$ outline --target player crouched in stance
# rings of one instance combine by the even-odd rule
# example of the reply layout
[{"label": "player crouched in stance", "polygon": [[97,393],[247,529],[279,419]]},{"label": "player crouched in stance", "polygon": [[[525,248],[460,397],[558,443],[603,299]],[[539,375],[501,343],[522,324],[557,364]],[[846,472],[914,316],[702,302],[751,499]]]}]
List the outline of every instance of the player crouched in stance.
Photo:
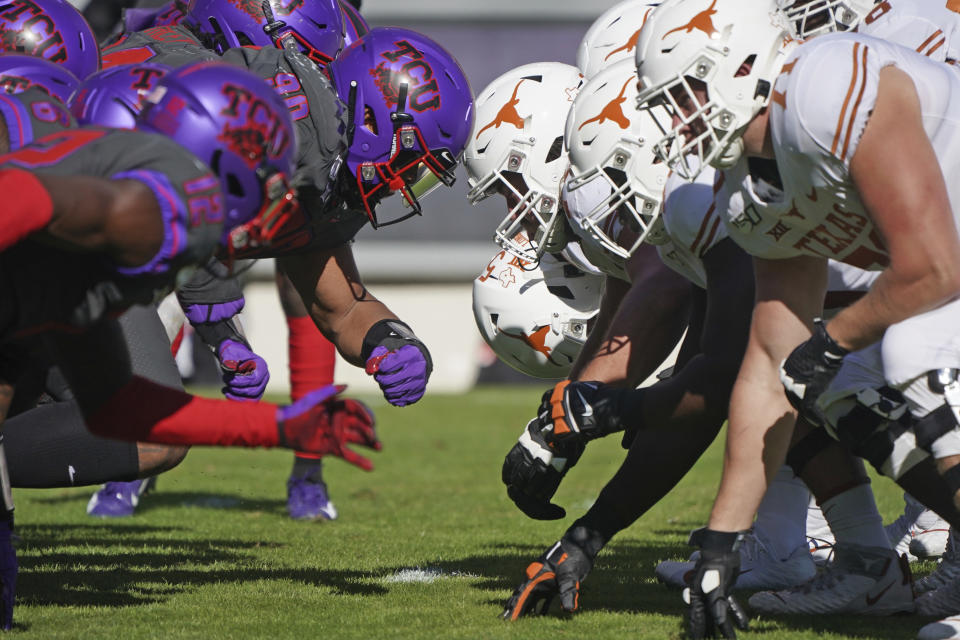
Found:
[{"label": "player crouched in stance", "polygon": [[[345,447],[352,442],[375,448],[380,446],[370,425],[347,432],[335,419],[338,388],[322,388],[290,407],[200,399],[132,375],[128,353],[112,316],[135,303],[147,302],[171,288],[189,269],[203,263],[220,247],[229,247],[231,234],[254,236],[266,245],[296,211],[296,202],[288,183],[296,139],[285,105],[265,83],[241,69],[204,63],[168,74],[153,93],[135,131],[82,128],[58,132],[0,158],[7,193],[21,195],[5,202],[0,243],[0,280],[5,302],[0,320],[3,362],[4,416],[19,373],[38,334],[68,379],[91,431],[114,438],[179,445],[278,446],[338,455],[366,469],[371,463]],[[8,501],[4,530],[10,534],[12,504]],[[7,602],[12,607],[12,582]]]},{"label": "player crouched in stance", "polygon": [[[960,290],[960,244],[952,201],[959,197],[942,178],[957,171],[955,153],[960,137],[947,108],[960,97],[960,81],[948,69],[906,49],[859,34],[834,34],[800,44],[789,37],[772,3],[733,2],[717,7],[698,0],[678,0],[658,9],[642,29],[637,50],[641,107],[673,118],[657,147],[673,170],[691,180],[707,162],[720,168],[752,206],[749,212],[727,221],[731,235],[756,256],[757,297],[746,354],[732,394],[724,473],[708,527],[692,533],[690,543],[702,549],[687,596],[690,606],[688,628],[693,638],[718,633],[731,638],[748,620],[729,592],[739,569],[739,546],[775,469],[783,462],[798,413],[825,427],[849,448],[904,485],[934,461],[938,472],[911,486],[912,494],[952,522],[957,509],[959,437],[950,395],[960,368],[960,350],[955,320]],[[821,320],[827,258],[882,271],[867,294],[826,323]],[[876,599],[895,586],[883,568],[859,564],[837,552],[836,564],[845,568],[850,598]],[[760,186],[747,161],[756,158],[773,162],[778,179]],[[948,490],[954,504],[936,500]]]}]

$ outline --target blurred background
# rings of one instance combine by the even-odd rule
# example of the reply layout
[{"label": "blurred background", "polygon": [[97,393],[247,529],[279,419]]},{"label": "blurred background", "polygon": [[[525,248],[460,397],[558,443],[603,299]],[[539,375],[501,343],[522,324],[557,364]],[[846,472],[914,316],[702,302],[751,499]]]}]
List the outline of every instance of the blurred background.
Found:
[{"label": "blurred background", "polygon": [[[492,241],[493,229],[506,212],[503,198],[490,198],[474,208],[466,202],[466,174],[460,166],[456,183],[451,189],[437,189],[423,201],[424,216],[378,230],[367,227],[358,234],[353,248],[363,279],[373,293],[409,324],[431,349],[436,367],[428,389],[432,392],[462,392],[480,381],[532,381],[498,362],[479,336],[471,310],[471,283],[498,250]],[[575,1],[565,0],[362,0],[360,10],[371,26],[399,26],[418,30],[444,46],[460,63],[476,96],[494,79],[511,68],[531,62],[554,61],[575,65],[578,44],[593,20],[614,4],[616,0]],[[244,324],[253,348],[268,361],[271,373],[270,391],[285,392],[289,389],[286,346],[286,328],[273,283],[273,261],[262,260],[248,272]],[[71,0],[100,33],[108,33],[130,0]],[[337,367],[337,381],[351,385],[354,391],[376,391],[376,384],[360,370],[341,361]],[[195,382],[216,384],[218,378],[207,354],[198,353]],[[401,208],[397,196],[380,205],[388,211]]]}]

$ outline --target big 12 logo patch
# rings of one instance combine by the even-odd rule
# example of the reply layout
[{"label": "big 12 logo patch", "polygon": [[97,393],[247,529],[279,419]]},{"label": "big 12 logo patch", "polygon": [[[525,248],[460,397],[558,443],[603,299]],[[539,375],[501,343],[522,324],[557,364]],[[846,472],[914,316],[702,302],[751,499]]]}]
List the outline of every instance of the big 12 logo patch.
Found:
[{"label": "big 12 logo patch", "polygon": [[[408,106],[412,111],[421,112],[439,109],[441,104],[441,97],[437,80],[431,65],[424,58],[423,53],[406,40],[400,40],[393,43],[397,49],[379,54],[385,61],[380,62],[377,67],[369,72],[383,96],[388,109],[397,104],[400,82],[407,82],[409,91],[408,96]],[[397,69],[394,65],[404,58],[410,59]]]}]

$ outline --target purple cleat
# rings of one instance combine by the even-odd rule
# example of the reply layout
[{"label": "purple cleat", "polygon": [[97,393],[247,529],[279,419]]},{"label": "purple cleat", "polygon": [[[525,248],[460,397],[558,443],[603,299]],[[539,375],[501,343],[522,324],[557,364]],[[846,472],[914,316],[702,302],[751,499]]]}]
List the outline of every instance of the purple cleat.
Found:
[{"label": "purple cleat", "polygon": [[87,506],[87,515],[99,517],[128,517],[133,515],[142,495],[154,488],[156,480],[152,477],[128,482],[108,482],[92,496]]},{"label": "purple cleat", "polygon": [[321,519],[328,520],[335,520],[338,516],[337,510],[328,497],[326,484],[322,480],[312,479],[308,476],[299,477],[291,475],[287,482],[288,495],[287,510],[292,519],[313,520]]}]

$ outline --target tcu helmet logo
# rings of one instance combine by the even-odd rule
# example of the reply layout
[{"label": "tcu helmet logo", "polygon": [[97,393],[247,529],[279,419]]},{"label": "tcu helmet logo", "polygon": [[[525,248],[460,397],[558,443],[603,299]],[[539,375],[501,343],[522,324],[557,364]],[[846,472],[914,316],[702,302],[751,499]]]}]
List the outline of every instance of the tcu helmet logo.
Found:
[{"label": "tcu helmet logo", "polygon": [[264,16],[262,8],[262,2],[259,0],[227,0],[229,4],[230,4],[252,17],[258,24],[264,22]]},{"label": "tcu helmet logo", "polygon": [[294,11],[302,7],[304,3],[304,0],[290,0],[284,5],[281,0],[274,0],[270,3],[276,15],[283,16],[288,16]]},{"label": "tcu helmet logo", "polygon": [[264,101],[242,86],[226,83],[220,91],[231,101],[220,113],[231,118],[233,123],[226,123],[218,137],[231,151],[242,157],[249,168],[256,168],[261,162],[264,155],[277,156],[281,155],[290,143],[289,133],[283,129],[283,122]]},{"label": "tcu helmet logo", "polygon": [[[392,43],[398,48],[393,51],[387,51],[380,54],[387,62],[380,62],[376,68],[370,70],[370,75],[374,77],[377,86],[382,94],[388,108],[397,104],[400,82],[407,82],[409,86],[408,107],[414,111],[422,113],[426,111],[439,109],[441,105],[441,97],[438,84],[431,65],[424,59],[424,55],[405,39]],[[403,58],[410,58],[398,70],[386,65],[398,63]]]},{"label": "tcu helmet logo", "polygon": [[15,51],[46,58],[53,62],[62,64],[67,61],[68,56],[63,37],[49,17],[45,15],[40,7],[30,0],[13,0],[0,11],[0,51]]}]

